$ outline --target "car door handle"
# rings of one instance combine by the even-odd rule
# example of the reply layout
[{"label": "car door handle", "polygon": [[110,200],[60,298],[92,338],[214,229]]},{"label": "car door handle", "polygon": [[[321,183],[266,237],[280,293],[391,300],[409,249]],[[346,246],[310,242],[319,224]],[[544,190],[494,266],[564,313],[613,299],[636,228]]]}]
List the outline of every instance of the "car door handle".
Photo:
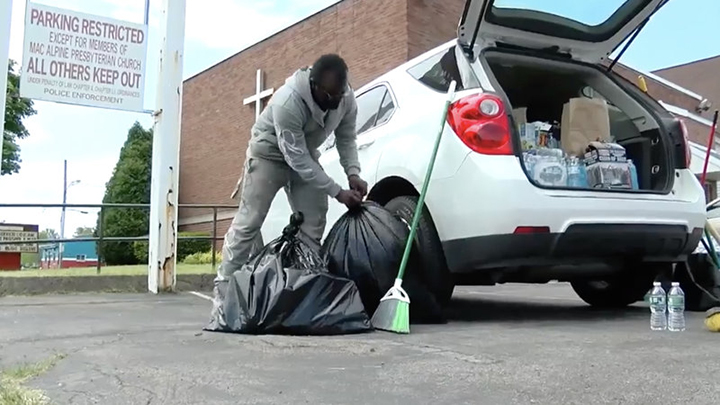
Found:
[{"label": "car door handle", "polygon": [[373,141],[366,142],[358,146],[358,150],[362,150],[367,148],[375,143],[375,140],[371,140]]}]

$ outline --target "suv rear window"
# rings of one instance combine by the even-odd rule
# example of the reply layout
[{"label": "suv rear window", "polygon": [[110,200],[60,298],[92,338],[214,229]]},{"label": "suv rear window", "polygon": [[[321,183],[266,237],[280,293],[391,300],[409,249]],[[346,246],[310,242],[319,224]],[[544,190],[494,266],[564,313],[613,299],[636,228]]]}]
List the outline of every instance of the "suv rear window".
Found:
[{"label": "suv rear window", "polygon": [[488,21],[494,24],[551,36],[593,42],[600,42],[610,38],[640,12],[650,4],[652,0],[536,0],[531,2],[526,0],[493,0],[491,10],[486,17]]},{"label": "suv rear window", "polygon": [[469,69],[464,81],[460,71],[455,53],[456,47],[455,45],[444,51],[440,52],[428,58],[416,65],[408,69],[408,73],[420,82],[437,91],[442,92],[447,92],[449,88],[451,81],[455,80],[457,84],[456,91],[480,87],[479,82]]}]

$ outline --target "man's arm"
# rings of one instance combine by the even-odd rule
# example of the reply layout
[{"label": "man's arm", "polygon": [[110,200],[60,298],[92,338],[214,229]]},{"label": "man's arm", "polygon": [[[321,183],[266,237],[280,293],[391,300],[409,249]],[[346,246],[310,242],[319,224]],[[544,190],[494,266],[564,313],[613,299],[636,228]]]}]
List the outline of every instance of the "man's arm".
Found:
[{"label": "man's arm", "polygon": [[354,97],[352,97],[350,107],[338,126],[335,131],[336,145],[339,157],[339,162],[344,169],[347,176],[358,175],[361,170],[356,142],[356,129],[357,105]]},{"label": "man's arm", "polygon": [[306,144],[302,120],[296,113],[280,105],[275,105],[273,108],[273,117],[279,148],[287,164],[306,182],[314,185],[315,187],[324,191],[331,197],[335,198],[342,189],[342,187],[326,174],[322,168],[311,156]]}]

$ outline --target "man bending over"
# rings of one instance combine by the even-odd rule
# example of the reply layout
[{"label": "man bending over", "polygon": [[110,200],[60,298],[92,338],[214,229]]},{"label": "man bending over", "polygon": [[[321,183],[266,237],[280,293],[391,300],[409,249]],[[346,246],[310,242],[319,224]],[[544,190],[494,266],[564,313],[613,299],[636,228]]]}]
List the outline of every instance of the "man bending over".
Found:
[{"label": "man bending over", "polygon": [[[273,96],[253,126],[242,177],[233,195],[240,191],[239,208],[225,236],[221,263],[216,281],[226,280],[246,262],[254,247],[263,246],[260,230],[278,190],[284,189],[293,212],[301,211],[305,217],[300,231],[319,245],[325,230],[329,196],[350,208],[359,205],[367,192],[367,183],[361,179],[356,142],[356,126],[357,106],[353,91],[347,83],[348,69],[341,56],[330,54],[321,56],[310,68],[302,68],[295,72]],[[318,161],[320,154],[317,149],[334,130],[341,165],[347,175],[349,188],[345,189],[326,174]]]}]

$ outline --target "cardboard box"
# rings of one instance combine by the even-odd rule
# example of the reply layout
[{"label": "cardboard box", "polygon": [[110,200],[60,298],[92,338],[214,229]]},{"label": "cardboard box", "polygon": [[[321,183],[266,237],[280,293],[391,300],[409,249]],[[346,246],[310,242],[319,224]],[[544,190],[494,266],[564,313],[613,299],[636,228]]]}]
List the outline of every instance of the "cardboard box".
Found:
[{"label": "cardboard box", "polygon": [[605,142],[600,142],[594,141],[589,144],[584,155],[585,163],[587,166],[600,162],[627,162],[626,149],[617,143]]}]

